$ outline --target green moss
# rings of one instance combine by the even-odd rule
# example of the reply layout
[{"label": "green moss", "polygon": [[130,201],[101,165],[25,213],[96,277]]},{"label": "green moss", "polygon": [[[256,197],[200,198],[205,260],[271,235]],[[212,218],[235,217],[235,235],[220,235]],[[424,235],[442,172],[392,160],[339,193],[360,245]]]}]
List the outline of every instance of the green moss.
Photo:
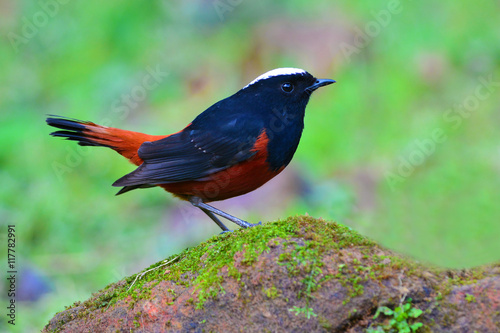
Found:
[{"label": "green moss", "polygon": [[333,326],[329,321],[329,320],[320,315],[318,315],[318,322],[321,327],[328,331],[331,331],[333,327]]},{"label": "green moss", "polygon": [[[373,243],[345,226],[305,216],[298,216],[256,227],[215,236],[201,244],[153,265],[144,271],[151,270],[136,280],[137,274],[127,278],[123,283],[116,285],[110,285],[83,304],[85,308],[91,311],[99,308],[111,306],[119,299],[128,299],[130,307],[134,307],[134,301],[151,298],[151,289],[161,281],[166,280],[174,281],[180,285],[186,286],[195,285],[199,293],[196,304],[198,308],[202,307],[206,300],[224,292],[221,286],[224,278],[220,272],[225,267],[228,271],[228,275],[239,281],[241,274],[233,265],[235,253],[243,252],[242,265],[252,265],[263,251],[268,251],[270,247],[277,246],[280,240],[290,241],[295,238],[306,238],[306,244],[302,246],[292,241],[289,245],[294,244],[295,250],[289,254],[284,253],[280,259],[281,262],[288,262],[289,273],[293,275],[302,271],[309,275],[301,282],[305,285],[304,296],[320,287],[317,279],[320,274],[322,263],[314,259],[327,249],[349,247],[355,245],[362,245],[367,246]],[[129,285],[134,284],[129,291]]]},{"label": "green moss", "polygon": [[[236,252],[244,251],[243,264],[250,265],[267,247],[266,243],[271,239],[279,237],[284,238],[289,237],[293,226],[285,221],[279,221],[275,224],[268,224],[260,227],[237,231],[216,236],[194,248],[187,249],[177,256],[170,257],[166,261],[179,258],[170,265],[168,274],[163,274],[163,270],[153,270],[137,281],[130,291],[123,290],[119,295],[118,300],[130,296],[143,298],[149,296],[144,294],[144,287],[147,283],[152,281],[171,280],[190,285],[196,285],[199,291],[200,305],[209,297],[215,296],[221,289],[220,284],[223,278],[219,273],[223,267],[229,267],[229,275],[238,279],[241,275],[232,265]],[[125,282],[132,283],[136,276],[131,276]],[[185,282],[182,277],[186,274],[192,274]],[[253,244],[251,249],[246,249],[246,244]],[[154,268],[160,264],[152,265],[149,269]]]},{"label": "green moss", "polygon": [[268,298],[273,299],[274,299],[279,296],[279,292],[276,287],[273,286],[269,288],[263,288],[263,292]]},{"label": "green moss", "polygon": [[[241,264],[251,266],[263,252],[284,242],[288,250],[280,256],[279,262],[287,267],[288,272],[292,276],[300,274],[306,277],[299,282],[303,285],[299,297],[305,297],[307,305],[312,293],[320,287],[322,282],[333,276],[323,274],[321,268],[324,264],[318,259],[326,250],[348,248],[354,246],[371,246],[375,244],[343,225],[305,216],[297,216],[256,227],[215,236],[200,245],[168,258],[163,262],[156,263],[143,272],[141,276],[135,275],[128,277],[121,283],[110,285],[82,304],[86,310],[79,313],[84,317],[95,309],[111,307],[119,300],[126,300],[132,310],[138,300],[151,298],[151,289],[163,280],[175,281],[176,284],[184,286],[195,286],[199,296],[194,302],[197,308],[202,308],[207,300],[225,292],[222,287],[224,275],[220,273],[225,267],[229,276],[239,281],[241,277],[240,271],[234,266],[235,254],[242,253]],[[353,279],[353,295],[361,292],[357,282]],[[271,287],[265,293],[271,298],[275,297],[277,291]],[[303,244],[296,243],[296,239],[305,240]]]},{"label": "green moss", "polygon": [[[111,307],[119,300],[126,300],[131,310],[140,299],[151,299],[151,290],[163,280],[185,287],[194,286],[198,293],[186,302],[202,309],[207,300],[216,298],[225,292],[222,286],[225,279],[231,278],[239,282],[241,289],[237,294],[242,295],[241,290],[246,290],[242,276],[245,266],[253,267],[262,253],[276,247],[281,247],[278,263],[285,268],[290,277],[301,277],[296,282],[300,284],[298,295],[303,304],[290,304],[291,311],[298,315],[303,315],[309,318],[316,316],[310,305],[314,291],[318,290],[326,280],[336,278],[348,291],[344,304],[363,293],[365,284],[369,279],[379,281],[398,275],[403,270],[407,276],[423,274],[421,266],[403,257],[379,255],[378,246],[349,228],[339,224],[305,216],[298,216],[248,229],[240,230],[215,236],[201,244],[153,265],[139,275],[133,275],[118,283],[110,285],[83,303],[75,303],[74,306],[83,306],[78,316],[88,316],[93,310]],[[438,292],[445,296],[453,285],[469,283],[482,277],[481,272],[466,274],[453,274]],[[324,265],[331,267],[332,263],[326,263],[323,254],[328,251],[332,252],[337,273],[324,274]],[[268,285],[261,290],[270,300],[280,296],[280,292],[276,287]],[[362,256],[354,257],[349,249],[355,246]],[[178,297],[172,288],[167,290],[172,296],[169,305]]]},{"label": "green moss", "polygon": [[465,299],[468,303],[475,303],[476,301],[476,299],[474,295],[470,294],[466,294]]},{"label": "green moss", "polygon": [[449,295],[450,291],[456,286],[460,286],[469,285],[475,283],[479,280],[483,279],[488,275],[487,272],[490,268],[488,266],[484,266],[471,270],[459,270],[455,271],[451,270],[446,271],[442,271],[442,273],[446,273],[446,277],[444,282],[438,286],[438,293],[444,296]]}]

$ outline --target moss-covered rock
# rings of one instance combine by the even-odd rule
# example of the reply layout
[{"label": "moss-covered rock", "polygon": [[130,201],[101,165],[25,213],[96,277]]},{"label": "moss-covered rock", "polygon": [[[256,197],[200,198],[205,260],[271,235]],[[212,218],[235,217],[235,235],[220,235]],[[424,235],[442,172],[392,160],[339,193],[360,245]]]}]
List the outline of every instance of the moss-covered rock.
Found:
[{"label": "moss-covered rock", "polygon": [[[417,332],[495,332],[500,330],[500,266],[496,265],[465,271],[444,271],[421,265],[381,247],[346,227],[339,224],[305,216],[300,216],[218,236],[152,266],[144,272],[107,286],[85,302],[78,302],[55,316],[45,328],[43,332],[157,332],[166,331],[189,332],[292,332],[317,331],[340,332],[391,331],[397,324],[410,326],[419,322],[423,324]],[[375,315],[382,306],[392,309],[407,303],[406,310],[413,315],[390,322],[396,317],[383,314]]]}]

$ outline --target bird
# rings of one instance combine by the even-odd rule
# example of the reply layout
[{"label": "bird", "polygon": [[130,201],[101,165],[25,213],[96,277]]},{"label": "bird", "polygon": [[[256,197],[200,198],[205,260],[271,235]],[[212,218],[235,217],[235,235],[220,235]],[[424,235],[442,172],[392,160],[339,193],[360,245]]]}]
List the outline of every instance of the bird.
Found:
[{"label": "bird", "polygon": [[232,231],[220,220],[220,216],[243,228],[253,227],[262,223],[252,224],[216,208],[208,203],[223,200],[248,193],[258,188],[280,173],[290,162],[297,149],[304,127],[305,109],[312,93],[319,88],[337,82],[330,79],[318,79],[303,69],[295,68],[277,68],[262,74],[232,95],[215,103],[200,114],[182,130],[168,135],[152,135],[99,125],[95,123],[56,115],[47,115],[46,124],[59,129],[49,135],[75,141],[80,145],[111,148],[137,166],[135,170],[116,180],[111,186],[121,187],[116,196],[137,189],[159,186],[176,197],[188,201],[195,207],[199,208],[225,232]]}]

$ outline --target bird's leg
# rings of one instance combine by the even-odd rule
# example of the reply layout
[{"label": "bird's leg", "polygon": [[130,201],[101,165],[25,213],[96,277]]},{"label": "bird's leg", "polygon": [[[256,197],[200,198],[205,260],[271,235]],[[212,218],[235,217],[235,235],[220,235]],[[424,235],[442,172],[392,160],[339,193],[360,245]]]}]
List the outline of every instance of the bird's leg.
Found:
[{"label": "bird's leg", "polygon": [[193,206],[197,207],[203,210],[205,210],[229,220],[243,228],[253,227],[254,226],[262,224],[260,223],[256,224],[252,224],[222,211],[218,209],[203,202],[201,198],[194,196],[189,199],[189,200]]},{"label": "bird's leg", "polygon": [[223,231],[222,233],[229,232],[231,232],[231,230],[226,227],[212,212],[207,210],[203,208],[199,208],[210,217]]}]

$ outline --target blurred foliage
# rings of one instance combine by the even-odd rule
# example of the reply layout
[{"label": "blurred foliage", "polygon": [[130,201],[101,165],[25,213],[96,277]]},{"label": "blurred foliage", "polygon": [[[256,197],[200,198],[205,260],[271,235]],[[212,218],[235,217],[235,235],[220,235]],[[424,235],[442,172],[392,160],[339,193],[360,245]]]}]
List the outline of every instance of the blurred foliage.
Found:
[{"label": "blurred foliage", "polygon": [[[499,260],[500,211],[498,207],[500,182],[500,111],[500,4],[496,1],[377,1],[363,2],[341,1],[207,1],[115,2],[43,0],[39,2],[0,0],[0,29],[3,37],[0,52],[0,141],[0,223],[16,225],[18,266],[39,272],[33,279],[45,280],[51,291],[32,302],[21,302],[16,332],[38,330],[63,306],[88,297],[91,292],[219,232],[213,223],[158,189],[135,191],[115,199],[111,182],[134,168],[112,151],[79,148],[74,144],[50,138],[44,119],[47,114],[57,114],[153,134],[164,134],[179,130],[209,105],[232,93],[263,72],[273,68],[287,66],[303,68],[320,77],[337,79],[338,83],[314,94],[308,107],[305,132],[291,168],[296,168],[305,186],[275,210],[263,201],[248,204],[241,217],[257,220],[307,213],[344,223],[391,248],[409,254],[421,260],[451,267],[471,266]],[[169,74],[142,98],[128,103],[125,97],[140,88],[145,76],[156,69]],[[437,129],[444,140],[429,143]],[[37,284],[27,279],[22,285]]]}]

